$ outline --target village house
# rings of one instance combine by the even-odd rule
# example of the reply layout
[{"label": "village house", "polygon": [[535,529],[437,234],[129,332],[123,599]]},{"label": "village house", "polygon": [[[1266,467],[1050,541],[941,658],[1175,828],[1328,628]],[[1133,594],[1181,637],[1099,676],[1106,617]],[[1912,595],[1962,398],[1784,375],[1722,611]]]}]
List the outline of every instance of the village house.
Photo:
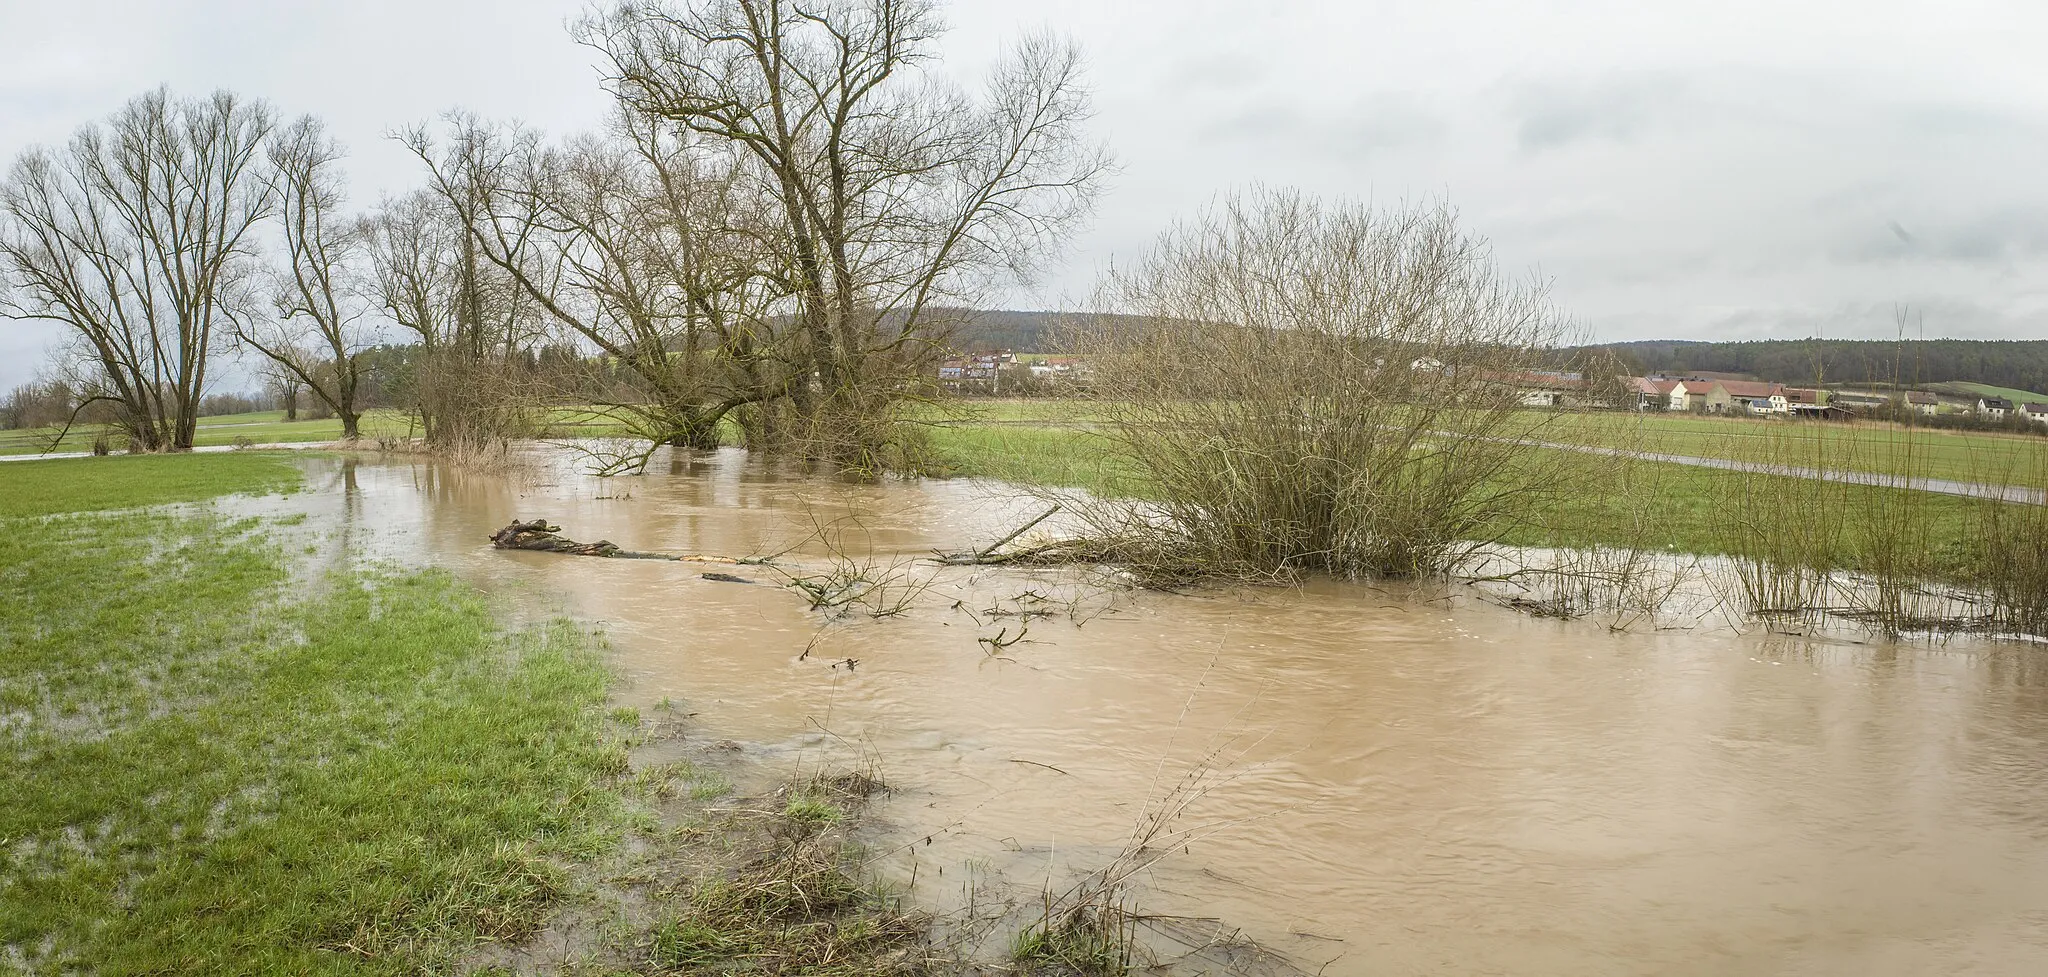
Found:
[{"label": "village house", "polygon": [[1077,370],[1078,360],[1072,357],[1049,357],[1044,360],[1030,364],[1030,372],[1037,378],[1056,381],[1071,378]]},{"label": "village house", "polygon": [[1938,396],[1932,392],[1922,391],[1908,391],[1904,397],[1905,403],[1914,411],[1923,415],[1931,416],[1939,412],[1940,404]]},{"label": "village house", "polygon": [[1514,386],[1520,405],[1527,407],[1553,407],[1566,406],[1586,388],[1581,374],[1550,371],[1527,371],[1500,375],[1493,379]]},{"label": "village house", "polygon": [[2003,420],[2015,410],[2013,402],[2006,398],[2000,397],[1986,397],[1979,399],[1977,406],[1977,413],[1996,420]]},{"label": "village house", "polygon": [[1842,420],[1853,417],[1853,412],[1842,406],[1834,403],[1830,392],[1822,389],[1788,387],[1785,392],[1788,413],[1793,416],[1812,419]]},{"label": "village house", "polygon": [[1893,402],[1890,396],[1880,392],[1860,390],[1844,389],[1831,393],[1830,403],[1840,406],[1857,409],[1876,408],[1885,408]]},{"label": "village house", "polygon": [[1697,390],[1688,386],[1688,381],[1658,378],[1657,383],[1665,393],[1667,402],[1666,410],[1680,412],[1692,410],[1702,402],[1706,384],[1694,381]]},{"label": "village house", "polygon": [[2048,425],[2048,403],[2031,403],[2025,403],[2022,409],[2023,415],[2029,420]]},{"label": "village house", "polygon": [[1626,388],[1633,396],[1632,408],[1636,410],[1667,410],[1669,391],[1677,382],[1640,377],[1625,377]]},{"label": "village house", "polygon": [[960,383],[973,381],[992,382],[998,380],[1002,369],[1017,364],[1017,359],[1013,353],[1003,351],[996,353],[986,353],[963,357],[949,358],[941,361],[938,368],[938,379],[946,386],[955,386]]},{"label": "village house", "polygon": [[1705,411],[1712,413],[1733,413],[1784,414],[1788,412],[1788,402],[1783,384],[1753,381],[1715,380],[1706,391],[1702,401]]}]

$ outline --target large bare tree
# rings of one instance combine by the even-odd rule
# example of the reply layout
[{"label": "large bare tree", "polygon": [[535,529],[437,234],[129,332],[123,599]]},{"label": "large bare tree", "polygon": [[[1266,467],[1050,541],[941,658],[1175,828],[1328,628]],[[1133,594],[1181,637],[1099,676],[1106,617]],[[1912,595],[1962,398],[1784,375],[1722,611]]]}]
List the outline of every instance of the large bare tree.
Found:
[{"label": "large bare tree", "polygon": [[602,55],[615,94],[633,112],[673,122],[749,164],[741,171],[771,204],[804,363],[790,398],[813,438],[810,449],[859,466],[871,465],[892,404],[914,387],[931,355],[926,317],[938,303],[963,296],[990,272],[1023,270],[1051,250],[1088,211],[1109,157],[1083,131],[1090,107],[1076,48],[1043,36],[1027,39],[993,70],[980,97],[969,96],[928,71],[942,24],[931,0],[629,0],[587,17],[578,27],[579,38]]},{"label": "large bare tree", "polygon": [[771,314],[783,277],[772,272],[773,250],[762,248],[758,198],[740,192],[727,161],[699,150],[670,123],[623,113],[614,135],[580,137],[558,147],[543,146],[536,134],[518,127],[491,127],[469,116],[453,115],[444,149],[422,127],[405,134],[406,142],[428,167],[432,188],[453,208],[481,186],[468,228],[475,248],[545,311],[548,318],[625,382],[623,392],[602,405],[652,442],[700,448],[717,446],[720,421],[735,408],[780,395],[789,375]]},{"label": "large bare tree", "polygon": [[31,149],[18,158],[0,192],[0,264],[8,274],[0,295],[0,315],[60,322],[71,328],[93,369],[92,399],[115,401],[134,450],[187,450],[192,444],[200,398],[207,378],[208,358],[237,303],[245,300],[254,228],[270,210],[257,170],[272,116],[265,106],[222,91],[204,99],[184,100],[160,88],[134,99],[105,123],[85,126],[63,150]]},{"label": "large bare tree", "polygon": [[309,392],[340,418],[345,440],[360,437],[359,392],[364,371],[362,358],[370,344],[360,284],[365,228],[343,214],[342,149],[317,118],[304,115],[271,136],[265,182],[281,224],[282,264],[273,270],[275,318],[252,315],[237,321],[236,340],[270,360],[281,384]]}]

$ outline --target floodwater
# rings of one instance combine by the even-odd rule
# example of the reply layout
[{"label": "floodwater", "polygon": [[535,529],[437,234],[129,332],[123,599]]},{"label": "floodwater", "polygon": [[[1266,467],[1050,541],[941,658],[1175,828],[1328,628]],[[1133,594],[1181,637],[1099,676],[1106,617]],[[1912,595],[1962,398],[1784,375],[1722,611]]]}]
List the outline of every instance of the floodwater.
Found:
[{"label": "floodwater", "polygon": [[[666,698],[691,715],[692,735],[735,740],[766,759],[823,767],[869,759],[895,789],[876,809],[881,864],[933,905],[981,904],[991,879],[1034,891],[1114,859],[1147,811],[1186,802],[1158,849],[1174,849],[1133,881],[1140,911],[1220,920],[1314,974],[1626,974],[2048,974],[2048,647],[1970,639],[1930,647],[1716,629],[1616,632],[1594,623],[1530,619],[1450,588],[1343,585],[1183,595],[1129,592],[1072,572],[921,567],[929,586],[896,618],[829,621],[759,568],[737,568],[760,586],[704,581],[700,572],[735,568],[491,551],[484,536],[513,519],[549,518],[578,540],[609,539],[630,549],[736,555],[773,553],[826,525],[845,551],[880,562],[988,545],[1042,508],[1000,485],[965,481],[859,485],[772,469],[727,452],[660,458],[646,477],[583,478],[568,455],[540,455],[526,472],[485,477],[413,462],[307,460],[314,491],[295,498],[335,551],[443,565],[521,605],[598,621],[614,648],[627,702],[651,709]],[[813,571],[829,565],[815,541],[786,558]]]}]

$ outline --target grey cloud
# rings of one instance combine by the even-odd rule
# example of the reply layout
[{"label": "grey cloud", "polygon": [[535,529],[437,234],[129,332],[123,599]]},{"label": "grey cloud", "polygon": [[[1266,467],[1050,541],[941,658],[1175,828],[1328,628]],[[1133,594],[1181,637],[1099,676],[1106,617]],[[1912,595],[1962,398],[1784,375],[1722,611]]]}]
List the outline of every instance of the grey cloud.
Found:
[{"label": "grey cloud", "polygon": [[1271,75],[1267,63],[1250,58],[1222,53],[1212,53],[1178,59],[1159,78],[1158,85],[1167,94],[1177,94],[1194,87],[1225,89],[1241,89],[1254,85]]},{"label": "grey cloud", "polygon": [[1446,135],[1446,126],[1443,116],[1421,100],[1403,95],[1384,93],[1359,100],[1326,130],[1329,145],[1346,155],[1359,154],[1434,142]]},{"label": "grey cloud", "polygon": [[1419,100],[1394,93],[1379,93],[1314,116],[1301,112],[1291,100],[1272,99],[1259,101],[1211,119],[1197,134],[1201,139],[1266,144],[1278,141],[1347,159],[1432,142],[1445,135],[1444,121]]},{"label": "grey cloud", "polygon": [[1688,83],[1675,75],[1630,73],[1613,75],[1585,82],[1547,82],[1523,85],[1510,96],[1505,112],[1515,125],[1517,140],[1524,151],[1535,152],[1595,139],[1629,142],[1655,123],[1678,113],[1688,92]]},{"label": "grey cloud", "polygon": [[1839,233],[1845,240],[1831,251],[1830,258],[1847,263],[1884,263],[1904,261],[1941,261],[1993,267],[2034,260],[2048,254],[2048,209],[2037,205],[2016,205],[1968,215],[1940,215],[1907,221],[1897,219],[1851,224]]}]

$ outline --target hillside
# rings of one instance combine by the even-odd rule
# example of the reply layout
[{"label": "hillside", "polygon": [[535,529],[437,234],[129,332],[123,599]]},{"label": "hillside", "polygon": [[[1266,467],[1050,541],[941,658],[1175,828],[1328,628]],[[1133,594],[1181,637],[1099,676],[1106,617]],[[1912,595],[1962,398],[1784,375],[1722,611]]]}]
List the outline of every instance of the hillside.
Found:
[{"label": "hillside", "polygon": [[2048,389],[2048,340],[2016,340],[2002,341],[1942,339],[1897,341],[1827,340],[1806,339],[1714,343],[1665,340],[1606,344],[1590,348],[1610,350],[1637,372],[1715,372],[1734,373],[1793,383],[1894,383],[1918,385],[1946,382],[1979,383],[2023,391]]},{"label": "hillside", "polygon": [[1067,331],[1085,317],[1095,324],[1105,318],[1112,323],[1133,317],[1115,315],[1100,317],[1085,313],[1007,310],[947,310],[938,321],[950,329],[949,345],[963,352],[1006,350],[1022,352],[1057,353],[1074,352],[1067,348]]},{"label": "hillside", "polygon": [[2048,403],[2048,395],[2035,391],[2005,387],[1982,383],[1968,382],[1954,382],[1941,385],[1954,391],[1983,396],[2003,397],[2018,403]]}]

